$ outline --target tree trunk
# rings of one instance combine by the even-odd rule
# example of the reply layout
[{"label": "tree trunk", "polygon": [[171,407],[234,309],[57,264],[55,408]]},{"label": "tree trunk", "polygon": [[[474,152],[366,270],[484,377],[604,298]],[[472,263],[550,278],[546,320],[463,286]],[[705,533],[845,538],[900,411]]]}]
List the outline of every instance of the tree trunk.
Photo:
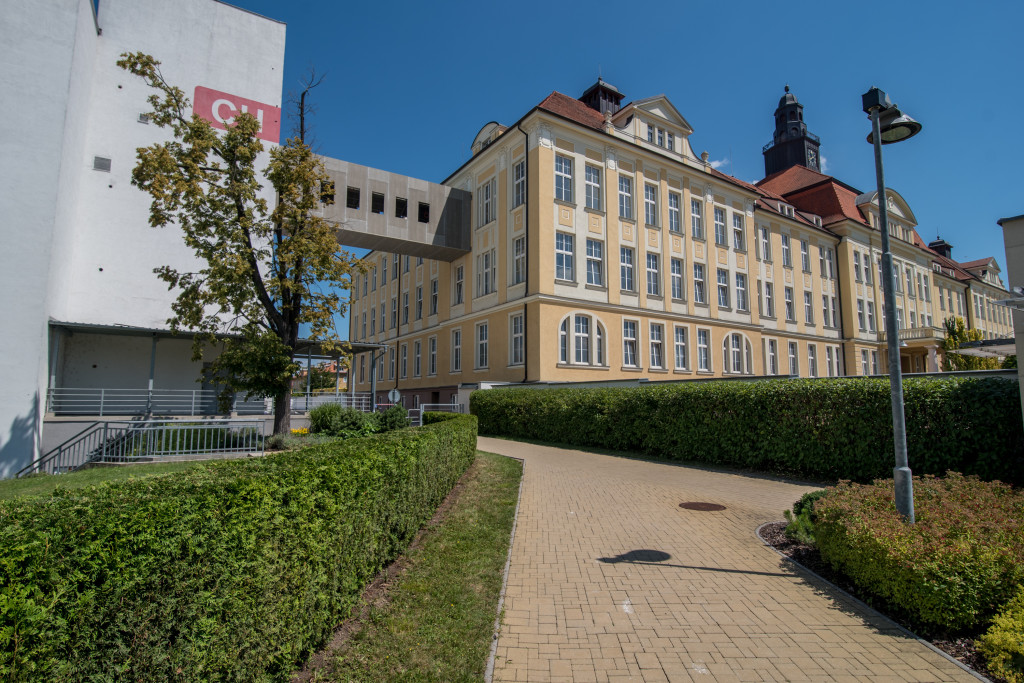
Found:
[{"label": "tree trunk", "polygon": [[274,398],[274,421],[273,434],[290,434],[291,414],[291,394],[290,390],[286,390]]}]

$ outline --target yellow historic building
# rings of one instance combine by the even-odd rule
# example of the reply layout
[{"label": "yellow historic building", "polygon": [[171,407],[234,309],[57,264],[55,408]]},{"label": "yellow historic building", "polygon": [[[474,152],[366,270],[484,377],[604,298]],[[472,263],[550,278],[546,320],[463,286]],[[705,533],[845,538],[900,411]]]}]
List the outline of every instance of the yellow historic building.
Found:
[{"label": "yellow historic building", "polygon": [[[375,371],[379,396],[396,387],[413,404],[449,402],[460,386],[482,382],[599,381],[645,378],[652,381],[761,375],[835,376],[885,373],[886,361],[876,193],[863,193],[819,171],[817,140],[804,125],[802,107],[787,90],[776,111],[776,133],[765,152],[767,177],[754,186],[719,172],[690,146],[691,125],[663,94],[621,105],[623,97],[614,87],[600,80],[578,99],[554,92],[511,126],[488,123],[472,141],[472,157],[442,183],[472,193],[471,251],[449,262],[373,250],[365,259],[368,270],[352,287],[349,340],[387,345],[375,369],[367,352],[356,355],[352,369],[354,390],[366,392]],[[908,202],[890,189],[887,200],[897,273],[897,305],[904,372],[939,370],[943,319],[957,314],[992,338],[1013,336],[1009,313],[992,301],[1007,298],[994,258],[959,265],[943,240],[924,245]]]}]

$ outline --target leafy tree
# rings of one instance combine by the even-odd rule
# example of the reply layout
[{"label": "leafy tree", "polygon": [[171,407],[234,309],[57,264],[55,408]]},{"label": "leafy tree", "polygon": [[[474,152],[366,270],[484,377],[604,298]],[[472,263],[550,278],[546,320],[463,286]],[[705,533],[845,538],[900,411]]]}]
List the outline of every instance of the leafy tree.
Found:
[{"label": "leafy tree", "polygon": [[981,357],[956,353],[955,350],[961,348],[964,343],[983,340],[983,335],[979,330],[967,327],[963,317],[956,316],[945,319],[944,324],[946,334],[941,346],[944,350],[943,371],[976,370],[995,369],[1001,366],[998,359]]},{"label": "leafy tree", "polygon": [[[315,365],[310,368],[309,385],[311,391],[324,390],[334,390],[338,377],[336,373],[327,369],[322,365]],[[301,387],[304,391],[305,386]]]},{"label": "leafy tree", "polygon": [[337,291],[349,288],[350,274],[359,267],[351,255],[339,249],[333,227],[315,213],[321,205],[333,203],[332,194],[323,190],[331,185],[322,163],[305,142],[305,95],[317,84],[309,80],[299,102],[299,133],[281,146],[271,146],[263,177],[279,198],[272,210],[262,196],[264,187],[259,168],[263,163],[258,121],[251,114],[239,114],[227,131],[219,131],[191,111],[183,91],[166,82],[154,57],[141,53],[125,53],[117,65],[143,79],[155,92],[147,99],[152,107],[151,122],[172,132],[172,140],[138,149],[131,182],[151,195],[150,224],[155,227],[178,224],[185,242],[202,263],[196,272],[182,272],[165,265],[154,272],[178,293],[168,322],[172,330],[194,332],[193,359],[200,359],[205,346],[216,344],[223,349],[206,372],[225,384],[222,402],[236,391],[275,398],[274,434],[290,432],[289,382],[298,368],[293,358],[301,324],[307,327],[308,335],[331,350],[340,344],[332,317],[346,308]]}]

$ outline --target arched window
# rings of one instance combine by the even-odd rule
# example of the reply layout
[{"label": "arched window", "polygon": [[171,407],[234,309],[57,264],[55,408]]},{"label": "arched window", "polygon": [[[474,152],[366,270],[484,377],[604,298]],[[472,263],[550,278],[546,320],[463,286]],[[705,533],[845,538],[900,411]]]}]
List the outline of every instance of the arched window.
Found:
[{"label": "arched window", "polygon": [[605,338],[604,327],[596,317],[583,314],[571,314],[562,320],[559,327],[559,364],[605,366]]},{"label": "arched window", "polygon": [[754,374],[752,346],[749,340],[742,333],[732,333],[726,335],[723,341],[723,372],[730,374]]}]

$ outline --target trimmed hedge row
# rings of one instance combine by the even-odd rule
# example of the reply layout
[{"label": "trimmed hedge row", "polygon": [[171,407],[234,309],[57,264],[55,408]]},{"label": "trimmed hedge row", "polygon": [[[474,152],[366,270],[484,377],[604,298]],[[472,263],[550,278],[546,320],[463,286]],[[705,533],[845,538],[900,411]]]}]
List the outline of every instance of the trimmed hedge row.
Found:
[{"label": "trimmed hedge row", "polygon": [[176,474],[76,490],[59,490],[51,497],[0,502],[0,680],[63,680],[287,681],[295,665],[322,644],[353,605],[366,581],[402,551],[473,460],[476,446],[476,419],[466,417],[422,428],[335,443],[253,460],[218,463]]},{"label": "trimmed hedge row", "polygon": [[883,597],[898,607],[919,627],[929,632],[947,633],[977,628],[1013,597],[1019,583],[1024,582],[1024,493],[1000,482],[985,482],[950,471],[944,478],[914,476],[915,524],[905,524],[895,508],[893,479],[879,480],[869,485],[842,482],[813,503],[813,536],[823,558],[866,591]]},{"label": "trimmed hedge row", "polygon": [[437,411],[429,411],[422,414],[422,424],[425,425],[448,421],[458,419],[463,416],[462,414],[449,412]]},{"label": "trimmed hedge row", "polygon": [[1017,594],[1000,613],[994,617],[992,626],[977,642],[978,648],[986,658],[992,672],[1012,683],[1024,683],[1024,586],[1018,586]]},{"label": "trimmed hedge row", "polygon": [[[665,458],[790,474],[828,480],[847,479],[864,482],[892,475],[893,455],[890,393],[888,379],[781,380],[744,383],[686,383],[629,388],[543,389],[507,388],[473,392],[470,411],[480,418],[480,433],[645,453]],[[904,380],[909,462],[915,474],[939,474],[952,470],[1024,485],[1024,435],[1017,381],[1000,378],[958,378]]]}]

